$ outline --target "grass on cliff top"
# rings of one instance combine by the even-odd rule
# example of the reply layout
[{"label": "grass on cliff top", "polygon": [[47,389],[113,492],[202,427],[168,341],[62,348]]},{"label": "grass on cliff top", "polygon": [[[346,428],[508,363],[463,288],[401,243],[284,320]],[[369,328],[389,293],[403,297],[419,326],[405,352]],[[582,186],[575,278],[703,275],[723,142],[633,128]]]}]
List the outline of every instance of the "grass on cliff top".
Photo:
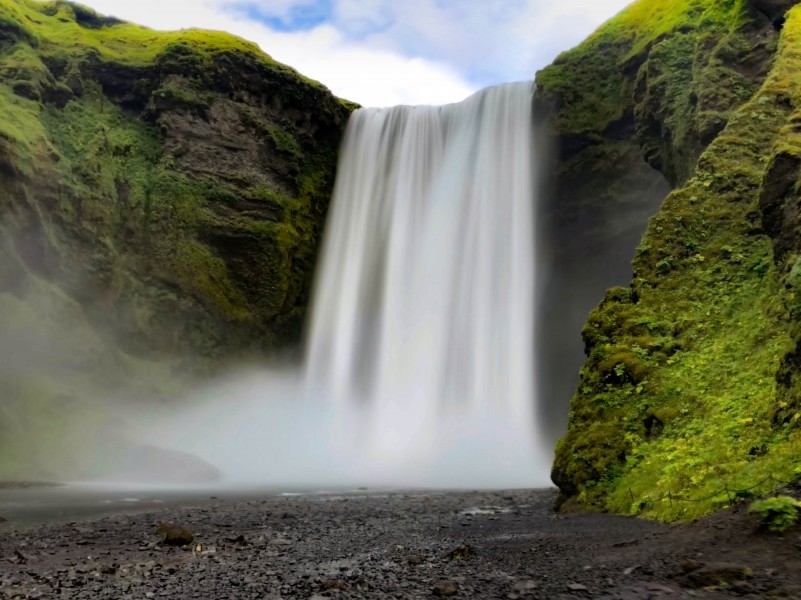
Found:
[{"label": "grass on cliff top", "polygon": [[773,420],[778,401],[775,377],[781,361],[792,345],[788,296],[774,264],[771,239],[761,231],[758,195],[769,157],[793,144],[798,152],[799,137],[787,137],[793,109],[801,100],[801,7],[790,12],[775,65],[760,91],[733,115],[727,127],[702,156],[694,174],[685,187],[673,193],[651,223],[634,262],[635,279],[632,290],[615,290],[592,315],[583,332],[591,350],[572,408],[570,431],[558,446],[555,472],[578,483],[579,498],[588,504],[619,512],[670,521],[693,519],[801,477],[801,411],[781,425]]},{"label": "grass on cliff top", "polygon": [[162,32],[99,15],[89,8],[73,3],[61,1],[40,2],[36,0],[0,0],[0,27],[10,27],[21,32],[28,42],[39,47],[46,53],[68,55],[75,52],[96,51],[101,59],[131,66],[149,66],[164,52],[177,46],[187,47],[208,62],[221,53],[232,53],[248,55],[276,71],[282,71],[311,85],[323,87],[320,83],[301,75],[293,69],[274,60],[253,43],[223,32],[192,29],[170,32]]},{"label": "grass on cliff top", "polygon": [[606,126],[622,118],[629,98],[636,70],[632,71],[630,61],[666,34],[678,31],[692,32],[699,35],[707,32],[733,29],[743,21],[746,0],[648,0],[636,2],[608,21],[579,46],[560,55],[552,65],[537,73],[536,79],[538,87],[561,106],[570,106],[568,110],[561,110],[560,115],[570,115],[557,122],[557,126],[565,132],[603,131]]}]

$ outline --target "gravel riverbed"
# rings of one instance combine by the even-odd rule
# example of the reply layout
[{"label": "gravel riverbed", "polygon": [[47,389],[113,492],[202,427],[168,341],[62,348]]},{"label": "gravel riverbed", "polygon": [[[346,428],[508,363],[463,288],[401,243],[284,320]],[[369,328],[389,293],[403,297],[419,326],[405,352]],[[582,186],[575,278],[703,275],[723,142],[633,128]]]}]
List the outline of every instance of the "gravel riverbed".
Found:
[{"label": "gravel riverbed", "polygon": [[[633,519],[597,514],[555,515],[550,509],[556,496],[554,491],[510,491],[502,492],[408,492],[255,497],[249,500],[216,498],[146,512],[19,528],[11,520],[0,527],[0,598],[98,598],[115,599],[186,598],[212,599],[345,598],[429,598],[433,597],[531,599],[770,598],[801,598],[801,528],[796,527],[781,535],[761,532],[755,517],[738,508],[689,525],[671,527]],[[156,528],[165,521],[193,532],[193,542],[183,547],[166,545]]]}]

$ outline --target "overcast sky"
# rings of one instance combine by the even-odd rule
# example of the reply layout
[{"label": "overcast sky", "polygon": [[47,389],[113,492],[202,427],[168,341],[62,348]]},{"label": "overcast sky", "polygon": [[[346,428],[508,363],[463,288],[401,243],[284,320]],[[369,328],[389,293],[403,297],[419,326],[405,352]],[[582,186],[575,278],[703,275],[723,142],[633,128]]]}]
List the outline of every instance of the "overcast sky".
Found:
[{"label": "overcast sky", "polygon": [[101,13],[112,15],[158,29],[178,29],[196,27],[228,31],[255,42],[272,57],[327,85],[335,94],[370,107],[400,104],[438,104],[458,101],[482,87],[505,82],[533,79],[535,71],[550,63],[558,53],[573,46],[628,4],[630,0],[81,0]]}]

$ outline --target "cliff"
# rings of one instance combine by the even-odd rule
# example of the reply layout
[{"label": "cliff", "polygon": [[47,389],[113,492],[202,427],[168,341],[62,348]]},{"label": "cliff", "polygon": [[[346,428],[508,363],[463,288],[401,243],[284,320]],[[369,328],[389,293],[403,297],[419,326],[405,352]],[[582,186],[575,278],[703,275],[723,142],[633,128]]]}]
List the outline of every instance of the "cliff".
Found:
[{"label": "cliff", "polygon": [[[182,373],[200,372],[225,360],[285,351],[299,340],[317,248],[333,181],[339,140],[353,106],[334,97],[325,87],[272,60],[254,45],[226,34],[191,30],[165,34],[105,17],[79,5],[60,1],[0,0],[0,391],[4,399],[0,424],[0,476],[53,458],[64,428],[89,426],[98,419],[85,401],[92,396],[168,394]],[[24,441],[32,438],[51,440],[42,450]],[[57,415],[71,413],[69,423]]]},{"label": "cliff", "polygon": [[[622,513],[644,515],[670,521],[695,517],[798,477],[798,458],[801,454],[801,403],[798,399],[799,338],[797,217],[799,158],[797,126],[801,94],[798,83],[801,55],[801,8],[791,9],[794,1],[637,1],[580,46],[537,75],[541,103],[551,107],[562,155],[554,210],[584,215],[584,206],[627,216],[619,207],[630,201],[644,210],[653,201],[645,190],[653,174],[630,196],[616,194],[601,164],[619,164],[615,151],[625,147],[634,165],[640,158],[663,176],[672,190],[652,219],[635,253],[631,285],[611,289],[581,330],[587,356],[571,406],[567,436],[559,442],[552,476],[567,500]],[[569,249],[568,259],[581,261],[582,248]],[[571,181],[580,181],[585,190],[572,195]],[[577,221],[568,219],[561,226],[568,234]]]}]

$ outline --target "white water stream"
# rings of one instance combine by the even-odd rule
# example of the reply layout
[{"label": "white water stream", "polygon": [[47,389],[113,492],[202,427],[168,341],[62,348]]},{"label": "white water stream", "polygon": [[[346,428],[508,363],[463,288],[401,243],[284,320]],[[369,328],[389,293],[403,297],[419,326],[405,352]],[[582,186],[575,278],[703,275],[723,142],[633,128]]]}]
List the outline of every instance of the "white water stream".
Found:
[{"label": "white water stream", "polygon": [[521,83],[483,90],[460,104],[441,107],[405,107],[358,110],[347,128],[314,296],[302,373],[259,373],[236,377],[192,400],[197,407],[151,437],[153,442],[165,445],[165,432],[187,431],[174,446],[192,452],[221,468],[229,482],[310,485],[377,485],[443,487],[530,487],[547,485],[551,454],[537,443],[534,403],[534,259],[535,157],[532,116],[532,83]]}]

